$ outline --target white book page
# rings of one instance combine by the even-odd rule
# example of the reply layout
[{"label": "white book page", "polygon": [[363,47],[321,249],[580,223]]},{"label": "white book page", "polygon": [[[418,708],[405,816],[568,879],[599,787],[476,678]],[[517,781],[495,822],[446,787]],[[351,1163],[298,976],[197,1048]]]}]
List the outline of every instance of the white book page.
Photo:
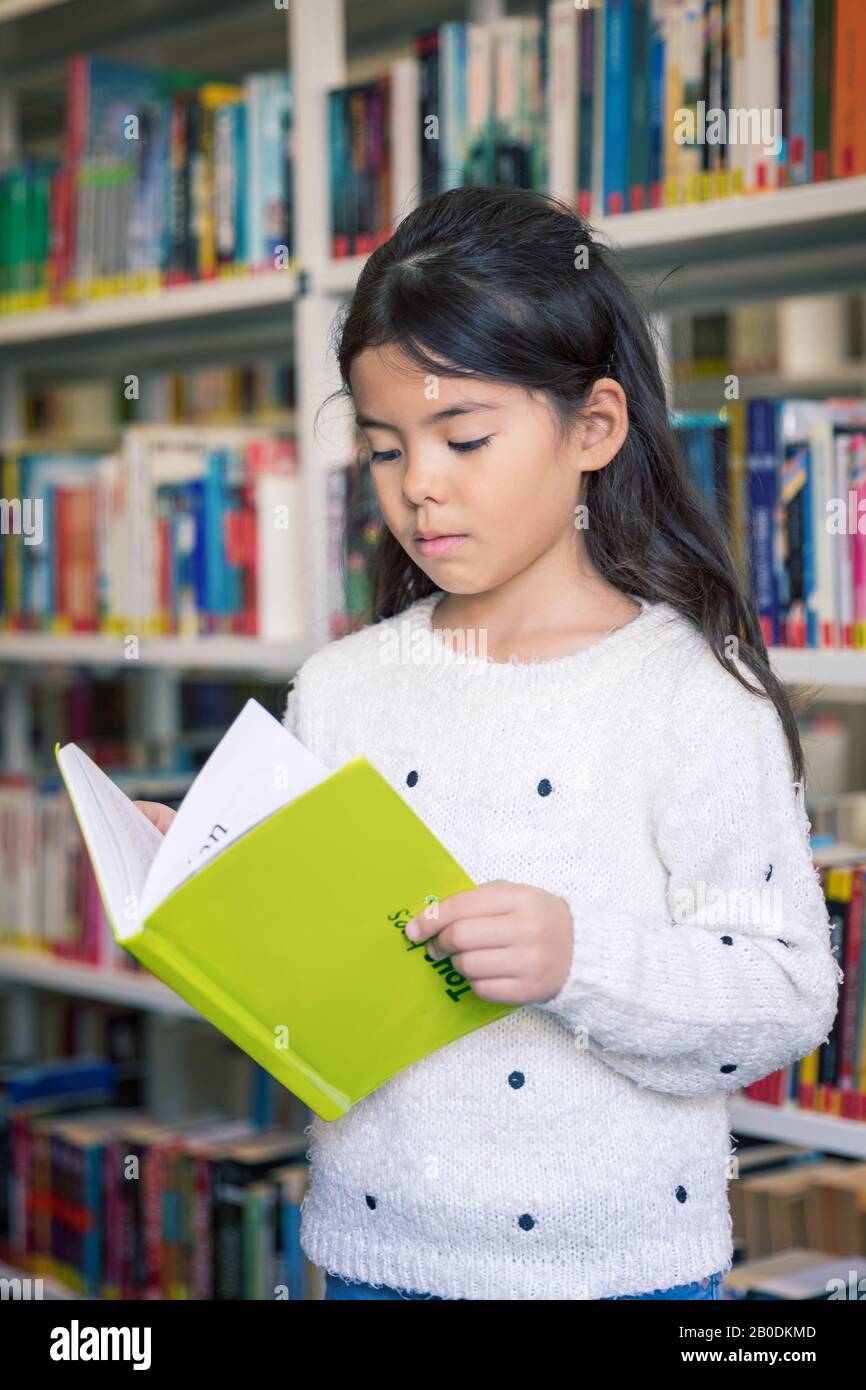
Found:
[{"label": "white book page", "polygon": [[180,884],[255,825],[331,775],[330,770],[256,701],[250,698],[197,775],[162,842],[148,874],[142,898],[142,921],[146,919]]},{"label": "white book page", "polygon": [[151,822],[91,759],[73,743],[59,750],[58,757],[80,823],[108,915],[118,939],[129,936],[137,930],[142,919],[141,902],[148,874],[163,844],[163,837]]}]

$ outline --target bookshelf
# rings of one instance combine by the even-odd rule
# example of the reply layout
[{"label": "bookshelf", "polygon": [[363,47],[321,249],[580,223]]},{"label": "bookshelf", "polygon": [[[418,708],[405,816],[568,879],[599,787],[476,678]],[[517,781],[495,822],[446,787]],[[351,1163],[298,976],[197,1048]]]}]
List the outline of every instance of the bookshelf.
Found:
[{"label": "bookshelf", "polygon": [[121,330],[125,332],[150,325],[179,326],[186,321],[204,319],[212,315],[235,315],[255,310],[284,308],[298,296],[300,281],[298,273],[287,269],[251,275],[230,275],[214,280],[181,285],[157,292],[112,296],[80,303],[17,314],[0,315],[0,349],[12,349],[26,343],[44,344],[71,338],[85,338]]},{"label": "bookshelf", "polygon": [[809,1149],[825,1150],[830,1153],[857,1159],[866,1159],[866,1123],[835,1116],[801,1110],[791,1105],[775,1106],[735,1095],[729,1102],[729,1113],[732,1129],[741,1135],[801,1145]]},{"label": "bookshelf", "polygon": [[[363,261],[358,256],[335,261],[330,254],[326,91],[347,81],[347,28],[365,36],[371,53],[422,24],[463,16],[485,22],[506,12],[505,0],[476,0],[445,7],[417,1],[303,0],[288,7],[287,34],[294,103],[295,157],[294,209],[295,257],[293,269],[194,283],[155,294],[126,296],[0,318],[0,443],[21,438],[19,402],[22,363],[75,352],[84,360],[103,360],[121,338],[134,368],[167,343],[213,343],[218,332],[243,327],[248,342],[295,339],[298,443],[302,469],[309,592],[307,632],[301,642],[284,647],[245,638],[143,640],[139,664],[154,693],[147,705],[171,719],[176,708],[172,690],[181,672],[193,670],[216,676],[256,671],[285,682],[308,654],[327,640],[327,483],[329,471],[351,455],[349,412],[329,412],[324,426],[315,424],[320,402],[340,385],[329,356],[330,332],[339,301],[352,292]],[[651,294],[660,318],[677,303],[710,310],[739,300],[860,287],[866,282],[866,175],[753,196],[592,219],[594,227]],[[21,75],[0,96],[0,153],[17,150],[16,84],[33,89],[51,73],[60,76],[62,47],[123,47],[124,35],[156,30],[170,51],[173,37],[199,46],[209,60],[227,32],[261,17],[259,5],[152,1],[143,19],[101,0],[0,0],[0,38],[14,30]],[[2,753],[4,767],[26,772],[31,674],[54,665],[125,665],[118,641],[95,635],[0,634],[0,666],[3,670]],[[160,983],[0,949],[0,981],[17,987],[16,1015],[25,1027],[30,992],[47,989],[130,1004],[158,1018],[193,1014],[186,1004]],[[786,1140],[866,1158],[866,1125],[735,1097],[730,1104],[732,1125],[743,1134]],[[772,650],[771,664],[784,681],[836,688],[866,703],[866,651]],[[54,27],[50,56],[42,62],[32,27],[49,13]],[[136,57],[168,63],[136,47]],[[844,384],[859,389],[863,380],[852,375]]]},{"label": "bookshelf", "polygon": [[[179,672],[190,671],[263,673],[278,679],[289,679],[289,674],[302,663],[310,649],[305,645],[268,642],[250,637],[227,635],[188,638],[170,637],[143,639],[135,666]],[[3,634],[0,638],[0,660],[24,666],[76,665],[81,664],[106,667],[129,667],[132,663],[123,656],[121,639],[99,634],[55,635],[44,633]]]},{"label": "bookshelf", "polygon": [[5,980],[40,989],[52,990],[82,997],[108,1001],[162,1014],[191,1018],[199,1016],[187,1002],[162,983],[145,973],[115,971],[62,960],[51,955],[9,948],[0,948],[0,976]]}]

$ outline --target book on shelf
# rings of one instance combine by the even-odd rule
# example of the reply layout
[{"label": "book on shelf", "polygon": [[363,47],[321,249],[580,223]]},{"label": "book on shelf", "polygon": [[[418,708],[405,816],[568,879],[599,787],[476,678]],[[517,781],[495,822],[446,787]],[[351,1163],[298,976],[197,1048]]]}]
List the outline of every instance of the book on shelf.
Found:
[{"label": "book on shelf", "polygon": [[0,476],[9,508],[20,507],[20,521],[6,527],[0,541],[0,627],[14,631],[103,632],[117,637],[233,633],[281,643],[302,638],[306,624],[302,594],[305,533],[300,472],[295,437],[258,428],[136,425],[125,429],[115,451],[9,448],[2,454]]},{"label": "book on shelf", "polygon": [[[844,973],[836,1016],[826,1041],[808,1055],[743,1089],[747,1098],[777,1105],[791,1103],[801,1109],[855,1120],[866,1120],[866,969],[863,962],[866,943],[866,854],[861,833],[866,823],[863,794],[846,796],[820,797],[808,804],[812,828],[812,850],[831,925],[831,947]],[[764,920],[771,920],[775,907],[772,890],[767,889]]]},{"label": "book on shelf", "polygon": [[0,314],[117,294],[150,290],[196,279],[290,267],[293,257],[292,215],[292,84],[286,71],[254,73],[236,83],[211,82],[198,74],[155,69],[76,53],[69,59],[63,159],[28,159],[0,174]]},{"label": "book on shelf", "polygon": [[336,258],[371,253],[415,203],[454,186],[499,184],[550,190],[588,219],[866,174],[866,12],[860,0],[762,0],[607,0],[550,0],[541,14],[498,18],[488,24],[449,21],[415,34],[413,56],[370,81],[329,89],[331,253]]},{"label": "book on shelf", "polygon": [[378,503],[369,468],[360,463],[331,469],[328,478],[327,501],[328,527],[328,592],[329,636],[333,640],[357,630],[371,620],[372,604],[372,559],[385,523]]},{"label": "book on shelf", "polygon": [[171,1124],[157,1121],[147,1110],[118,1102],[117,1069],[103,1059],[65,1058],[28,1066],[10,1064],[0,1067],[0,1208],[0,1258],[32,1274],[56,1280],[73,1296],[110,1299],[306,1299],[320,1297],[321,1278],[299,1246],[300,1208],[308,1186],[307,1137],[300,1123],[257,1129],[250,1119],[217,1110],[200,1110]]},{"label": "book on shelf", "polygon": [[753,398],[729,401],[719,412],[674,412],[671,420],[681,441],[689,472],[710,511],[726,529],[739,570],[753,590],[766,646],[866,649],[866,401],[859,399],[810,400]]},{"label": "book on shelf", "polygon": [[852,1289],[851,1278],[852,1256],[860,1252],[860,1269],[866,1256],[861,1255],[866,1246],[862,1241],[857,1250],[834,1255],[828,1251],[795,1246],[791,1246],[778,1253],[744,1261],[725,1274],[725,1294],[730,1300],[755,1299],[778,1301],[823,1301],[836,1298],[844,1300],[861,1297],[857,1275]]},{"label": "book on shelf", "polygon": [[848,379],[856,375],[866,384],[866,346],[864,340],[866,297],[861,291],[849,294],[804,295],[734,305],[727,309],[702,313],[676,312],[670,316],[671,373],[680,391],[700,382],[715,386],[731,376],[775,375],[794,392],[796,380],[807,378],[828,382],[843,375]]},{"label": "book on shelf", "polygon": [[[179,371],[152,371],[147,381],[150,418],[169,424],[242,425],[253,423],[277,425],[291,435],[296,434],[293,372],[290,362],[272,357],[237,365],[208,364]],[[147,423],[138,414],[138,400],[129,397],[124,379],[101,377],[23,384],[24,438],[33,449],[41,443],[50,448],[59,439],[67,443],[114,440],[128,424]]]},{"label": "book on shelf", "polygon": [[[427,903],[475,885],[404,800],[362,755],[332,773],[253,699],[238,716],[193,782],[165,837],[75,744],[57,748],[57,759],[94,868],[106,914],[116,939],[321,1117],[334,1120],[400,1070],[448,1043],[514,1010],[477,997],[449,959],[439,961],[405,942],[404,927]],[[390,845],[385,864],[381,844]]]}]

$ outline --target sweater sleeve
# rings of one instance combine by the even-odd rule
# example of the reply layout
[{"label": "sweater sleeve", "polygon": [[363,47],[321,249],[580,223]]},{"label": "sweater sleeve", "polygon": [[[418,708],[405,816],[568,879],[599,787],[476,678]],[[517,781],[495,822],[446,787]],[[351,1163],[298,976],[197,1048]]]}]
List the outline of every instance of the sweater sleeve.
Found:
[{"label": "sweater sleeve", "polygon": [[732,687],[725,706],[687,720],[675,761],[657,787],[653,822],[657,851],[666,872],[667,913],[653,918],[622,909],[615,901],[587,902],[565,895],[573,918],[573,953],[569,974],[557,995],[540,1006],[552,1012],[610,1067],[649,1089],[691,1095],[737,1090],[806,1055],[827,1039],[836,1013],[842,972],[831,948],[829,916],[811,853],[802,786],[794,782],[781,719],[770,701],[744,690],[728,675]]}]

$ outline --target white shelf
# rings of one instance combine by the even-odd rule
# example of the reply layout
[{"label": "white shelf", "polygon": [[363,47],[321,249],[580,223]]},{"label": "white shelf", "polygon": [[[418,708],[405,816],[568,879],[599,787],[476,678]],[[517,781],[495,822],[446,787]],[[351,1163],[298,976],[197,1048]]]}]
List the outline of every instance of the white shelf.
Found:
[{"label": "white shelf", "polygon": [[[141,639],[139,659],[131,661],[124,658],[122,638],[96,634],[55,635],[50,633],[0,633],[0,667],[5,663],[40,666],[81,664],[139,668],[156,667],[179,670],[259,671],[288,679],[312,650],[306,642],[268,643],[254,637],[207,635],[196,638],[166,637]],[[866,650],[770,648],[771,667],[784,682],[792,684],[814,684],[862,691],[866,701]]]},{"label": "white shelf", "polygon": [[202,1017],[189,1004],[172,990],[149,974],[126,973],[63,960],[50,955],[6,947],[0,949],[0,983],[7,981],[117,1003],[161,1013],[187,1017]]},{"label": "white shelf", "polygon": [[853,1120],[802,1110],[790,1104],[778,1106],[752,1100],[742,1096],[733,1096],[729,1102],[730,1127],[733,1131],[747,1136],[797,1144],[859,1159],[866,1159],[866,1122]]},{"label": "white shelf", "polygon": [[122,638],[96,634],[55,635],[50,633],[0,633],[0,667],[7,663],[44,666],[80,664],[140,669],[157,667],[166,669],[259,672],[289,679],[311,650],[305,642],[276,643],[238,635],[206,635],[196,638],[167,637],[141,639],[138,659],[125,659]]},{"label": "white shelf", "polygon": [[157,292],[102,297],[64,306],[60,305],[17,314],[0,315],[0,347],[123,330],[153,324],[173,324],[217,314],[234,313],[291,302],[298,295],[299,275],[295,270],[281,270],[249,275],[235,275],[174,286]]},{"label": "white shelf", "polygon": [[763,194],[740,195],[722,199],[593,219],[593,227],[624,250],[643,251],[684,241],[694,244],[724,237],[730,250],[740,249],[758,233],[777,232],[783,241],[796,228],[809,224],[820,224],[842,217],[851,216],[861,219],[866,217],[866,175],[777,190]]},{"label": "white shelf", "polygon": [[769,653],[771,667],[779,678],[789,684],[819,685],[848,690],[861,690],[866,701],[866,650],[791,648],[770,648]]}]

